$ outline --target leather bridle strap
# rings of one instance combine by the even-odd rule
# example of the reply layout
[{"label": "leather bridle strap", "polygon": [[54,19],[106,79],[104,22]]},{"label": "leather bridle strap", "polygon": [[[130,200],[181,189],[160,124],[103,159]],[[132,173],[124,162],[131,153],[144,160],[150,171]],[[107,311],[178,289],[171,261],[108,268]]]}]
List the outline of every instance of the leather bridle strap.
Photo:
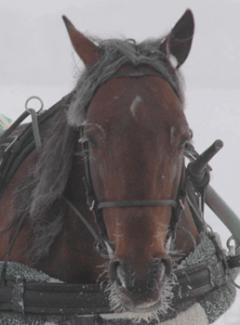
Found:
[{"label": "leather bridle strap", "polygon": [[129,200],[117,201],[107,201],[98,203],[96,207],[99,210],[107,208],[120,208],[139,207],[169,207],[176,208],[178,203],[174,200],[168,199],[164,200],[135,200],[127,201]]}]

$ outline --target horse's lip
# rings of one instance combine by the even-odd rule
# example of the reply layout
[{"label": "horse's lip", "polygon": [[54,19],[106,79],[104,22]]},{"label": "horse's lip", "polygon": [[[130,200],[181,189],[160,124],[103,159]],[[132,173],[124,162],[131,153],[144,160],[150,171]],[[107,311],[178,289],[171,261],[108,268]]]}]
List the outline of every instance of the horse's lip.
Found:
[{"label": "horse's lip", "polygon": [[160,300],[158,300],[158,301],[151,304],[144,304],[141,306],[134,306],[124,305],[125,310],[130,313],[135,313],[135,314],[156,312],[156,310],[158,310],[160,304]]},{"label": "horse's lip", "polygon": [[156,301],[142,303],[137,305],[130,301],[128,297],[128,299],[122,297],[122,300],[120,297],[122,304],[122,305],[127,312],[136,313],[144,313],[156,311],[158,309],[161,302],[161,299],[155,300]]},{"label": "horse's lip", "polygon": [[135,312],[139,312],[141,313],[146,312],[150,312],[155,310],[158,309],[159,303],[160,305],[160,300],[159,300],[152,302],[148,303],[144,303],[140,305],[135,306],[134,310],[132,311]]}]

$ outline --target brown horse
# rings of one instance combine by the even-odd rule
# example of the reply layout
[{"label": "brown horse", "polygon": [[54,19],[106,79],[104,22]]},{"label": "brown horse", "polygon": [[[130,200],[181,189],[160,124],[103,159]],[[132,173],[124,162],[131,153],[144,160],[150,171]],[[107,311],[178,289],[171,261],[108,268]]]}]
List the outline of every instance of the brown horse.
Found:
[{"label": "brown horse", "polygon": [[[163,38],[137,44],[132,40],[112,40],[93,42],[77,30],[65,16],[64,20],[74,49],[86,65],[86,69],[72,94],[63,101],[55,112],[40,128],[43,143],[40,152],[34,151],[24,160],[3,192],[0,202],[1,226],[0,247],[1,259],[16,261],[36,268],[66,282],[79,283],[96,283],[101,275],[106,273],[110,300],[114,309],[141,313],[161,310],[171,299],[171,269],[181,256],[190,252],[198,240],[198,232],[187,203],[182,198],[181,193],[184,182],[184,146],[192,137],[183,110],[184,102],[178,70],[188,56],[191,46],[194,29],[193,15],[188,9],[168,35]],[[93,236],[97,235],[107,251],[107,258],[103,258],[96,249]]]}]

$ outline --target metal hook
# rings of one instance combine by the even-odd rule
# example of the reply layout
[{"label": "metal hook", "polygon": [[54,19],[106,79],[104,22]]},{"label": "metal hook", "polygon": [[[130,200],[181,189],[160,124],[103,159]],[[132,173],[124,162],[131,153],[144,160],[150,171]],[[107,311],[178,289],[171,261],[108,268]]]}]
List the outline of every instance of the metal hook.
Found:
[{"label": "metal hook", "polygon": [[214,235],[214,232],[212,228],[209,224],[206,224],[206,230],[209,235],[212,236]]},{"label": "metal hook", "polygon": [[232,256],[236,255],[237,243],[233,236],[229,237],[226,243],[226,245],[228,249],[229,255]]},{"label": "metal hook", "polygon": [[[26,111],[30,113],[30,115],[32,110],[33,110],[39,114],[40,113],[41,113],[44,107],[44,103],[42,99],[40,97],[36,96],[32,96],[28,98],[25,103],[25,107]],[[37,111],[35,108],[29,106],[30,102],[34,101],[34,100],[36,101],[37,100],[40,105],[40,107]]]},{"label": "metal hook", "polygon": [[[41,98],[37,96],[32,96],[28,98],[25,103],[25,109],[28,114],[31,115],[32,120],[32,124],[33,134],[36,146],[36,150],[37,148],[38,152],[41,148],[42,143],[40,133],[38,120],[38,116],[41,112],[43,110],[44,104]],[[34,100],[37,100],[40,104],[40,108],[37,110],[36,110],[32,107],[29,106],[29,103]]]}]

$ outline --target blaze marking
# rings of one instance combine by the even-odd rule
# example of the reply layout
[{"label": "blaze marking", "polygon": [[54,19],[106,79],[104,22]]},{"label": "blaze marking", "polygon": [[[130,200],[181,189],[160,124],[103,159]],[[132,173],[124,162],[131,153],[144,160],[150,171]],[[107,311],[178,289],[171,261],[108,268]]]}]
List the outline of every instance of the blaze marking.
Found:
[{"label": "blaze marking", "polygon": [[130,111],[133,117],[135,118],[136,116],[137,110],[139,106],[139,104],[143,102],[142,98],[138,95],[134,98],[134,99],[130,107]]}]

